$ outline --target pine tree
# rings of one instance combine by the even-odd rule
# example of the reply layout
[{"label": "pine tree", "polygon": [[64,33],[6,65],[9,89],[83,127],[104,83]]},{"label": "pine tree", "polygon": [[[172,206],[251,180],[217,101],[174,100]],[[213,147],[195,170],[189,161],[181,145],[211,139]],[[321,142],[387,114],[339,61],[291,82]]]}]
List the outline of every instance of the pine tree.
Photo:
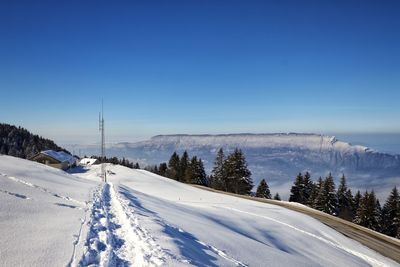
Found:
[{"label": "pine tree", "polygon": [[251,178],[251,173],[247,166],[247,163],[243,154],[240,149],[236,148],[234,152],[228,156],[224,163],[224,168],[226,171],[227,191],[232,192],[238,194],[249,195],[253,186],[253,182]]},{"label": "pine tree", "polygon": [[347,188],[346,179],[344,175],[345,174],[343,174],[340,180],[340,184],[339,184],[337,192],[338,210],[338,217],[342,218],[343,219],[351,221],[353,217],[353,198],[351,192],[351,190]]},{"label": "pine tree", "polygon": [[257,188],[255,197],[271,199],[271,195],[269,187],[265,180],[266,179],[262,179],[260,183]]},{"label": "pine tree", "polygon": [[368,191],[366,191],[360,201],[359,207],[356,213],[355,219],[352,221],[355,223],[368,228],[379,231],[380,227],[379,222],[379,212],[377,208],[377,200],[374,191],[371,191],[371,193],[368,193]]},{"label": "pine tree", "polygon": [[361,192],[358,190],[353,199],[353,217],[355,216],[358,209],[359,208],[362,197]]},{"label": "pine tree", "polygon": [[400,197],[397,187],[394,187],[391,192],[385,203],[382,211],[383,223],[383,233],[384,233],[390,236],[400,238]]},{"label": "pine tree", "polygon": [[185,176],[188,183],[203,185],[207,186],[206,172],[205,174],[204,166],[201,159],[199,160],[198,161],[196,156],[193,156],[191,160],[187,167]]},{"label": "pine tree", "polygon": [[225,168],[224,164],[225,158],[224,153],[222,148],[220,148],[217,153],[216,158],[214,162],[214,166],[211,175],[211,179],[210,184],[211,182],[211,187],[218,190],[223,190],[228,191],[227,184],[227,180]]},{"label": "pine tree", "polygon": [[186,175],[186,169],[188,168],[189,162],[189,156],[186,150],[185,150],[180,160],[178,172],[177,178],[178,176],[178,181],[180,181],[185,182],[186,180],[185,173]]},{"label": "pine tree", "polygon": [[322,201],[321,196],[320,194],[322,193],[323,183],[322,177],[320,176],[317,183],[315,184],[310,198],[312,202],[311,203],[311,207],[317,209],[319,209],[316,207],[320,207],[322,206],[321,199]]},{"label": "pine tree", "polygon": [[208,183],[207,177],[204,166],[203,162],[200,158],[197,162],[196,172],[197,174],[197,181],[194,182],[197,183],[197,184],[205,186],[209,186],[209,181]]},{"label": "pine tree", "polygon": [[375,207],[375,209],[374,214],[376,223],[377,223],[375,231],[381,232],[383,231],[382,226],[382,208],[380,204],[379,199],[376,198]]},{"label": "pine tree", "polygon": [[171,157],[168,163],[168,166],[167,177],[177,180],[178,180],[180,173],[179,174],[180,166],[180,160],[179,155],[175,152],[174,152]]},{"label": "pine tree", "polygon": [[166,163],[164,162],[165,163],[160,163],[158,170],[159,171],[159,175],[164,176],[164,178],[167,174],[167,170],[168,168]]},{"label": "pine tree", "polygon": [[303,195],[304,189],[304,179],[301,173],[300,172],[297,176],[295,181],[291,189],[291,194],[289,198],[289,202],[294,202],[303,203],[304,201]]},{"label": "pine tree", "polygon": [[336,215],[337,213],[337,201],[336,196],[335,187],[332,175],[330,173],[329,175],[325,180],[323,183],[322,189],[320,191],[317,198],[317,203],[316,208],[319,210],[332,215]]},{"label": "pine tree", "polygon": [[311,196],[313,192],[314,187],[314,183],[312,182],[310,173],[308,172],[306,172],[303,179],[303,185],[302,200],[302,204],[311,205],[313,201],[312,202]]},{"label": "pine tree", "polygon": [[274,198],[272,199],[280,201],[281,199],[279,193],[277,192],[274,196]]}]

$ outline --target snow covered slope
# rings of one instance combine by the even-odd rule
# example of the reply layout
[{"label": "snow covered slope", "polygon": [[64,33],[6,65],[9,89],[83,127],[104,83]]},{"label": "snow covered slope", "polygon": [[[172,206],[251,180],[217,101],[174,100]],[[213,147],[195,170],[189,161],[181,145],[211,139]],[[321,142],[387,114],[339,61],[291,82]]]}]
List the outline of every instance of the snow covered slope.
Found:
[{"label": "snow covered slope", "polygon": [[210,171],[217,151],[221,146],[228,153],[238,146],[244,151],[256,185],[261,179],[266,178],[273,190],[285,196],[289,191],[290,186],[298,172],[310,171],[315,181],[320,176],[325,176],[331,171],[336,178],[344,172],[348,177],[348,181],[352,187],[359,189],[375,189],[381,197],[386,197],[390,189],[400,180],[400,156],[381,153],[362,146],[355,146],[339,140],[332,136],[325,136],[313,134],[292,134],[242,134],[220,135],[165,135],[156,136],[146,141],[135,143],[123,143],[111,145],[106,153],[110,155],[122,156],[148,164],[153,164],[167,161],[174,151],[181,153],[186,150],[192,155],[197,155],[205,161],[206,168]]},{"label": "snow covered slope", "polygon": [[[200,266],[398,266],[396,263],[344,236],[314,219],[305,215],[279,207],[206,191],[140,170],[134,170],[119,166],[109,166],[109,183],[104,185],[96,194],[89,226],[91,230],[87,236],[85,249],[80,263],[84,265],[108,263],[112,265],[132,264],[134,266],[185,266],[189,265]],[[90,166],[91,170],[83,175],[89,179],[97,179],[98,166]]]},{"label": "snow covered slope", "polygon": [[200,266],[400,266],[394,262],[350,239],[308,216],[276,206],[206,191],[140,170],[135,170],[120,166],[108,165],[108,184],[99,182],[99,164],[75,169],[73,175],[33,162],[7,156],[0,156],[0,234],[2,238],[0,245],[0,261],[2,266]]},{"label": "snow covered slope", "polygon": [[87,208],[92,206],[88,203],[91,199],[91,190],[95,188],[97,183],[92,181],[73,176],[59,170],[34,162],[8,156],[0,156],[0,233],[1,237],[0,252],[0,266],[65,266],[74,258],[75,250],[75,244],[78,240],[81,232],[81,227],[85,220]]}]

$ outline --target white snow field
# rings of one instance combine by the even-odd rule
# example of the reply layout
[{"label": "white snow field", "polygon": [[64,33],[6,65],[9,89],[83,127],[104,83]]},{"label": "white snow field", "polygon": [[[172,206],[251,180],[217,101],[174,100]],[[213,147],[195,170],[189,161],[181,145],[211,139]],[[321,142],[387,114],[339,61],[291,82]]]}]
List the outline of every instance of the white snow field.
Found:
[{"label": "white snow field", "polygon": [[346,237],[311,217],[277,206],[206,191],[140,170],[134,170],[119,166],[108,165],[108,184],[100,183],[99,165],[89,166],[75,170],[73,175],[29,161],[0,155],[0,233],[2,238],[0,250],[0,266],[7,266],[223,266],[400,266],[397,263]]}]

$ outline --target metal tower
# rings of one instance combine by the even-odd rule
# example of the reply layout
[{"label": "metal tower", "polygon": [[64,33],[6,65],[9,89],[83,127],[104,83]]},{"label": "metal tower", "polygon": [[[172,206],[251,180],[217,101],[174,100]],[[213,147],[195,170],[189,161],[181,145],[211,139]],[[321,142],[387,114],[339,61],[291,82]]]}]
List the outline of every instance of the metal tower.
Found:
[{"label": "metal tower", "polygon": [[[105,159],[105,143],[104,124],[104,116],[103,103],[103,99],[102,101],[102,105],[101,112],[99,112],[99,130],[101,133],[101,158],[103,162]],[[106,176],[105,163],[101,163],[101,177],[103,178],[104,182],[107,182]]]}]

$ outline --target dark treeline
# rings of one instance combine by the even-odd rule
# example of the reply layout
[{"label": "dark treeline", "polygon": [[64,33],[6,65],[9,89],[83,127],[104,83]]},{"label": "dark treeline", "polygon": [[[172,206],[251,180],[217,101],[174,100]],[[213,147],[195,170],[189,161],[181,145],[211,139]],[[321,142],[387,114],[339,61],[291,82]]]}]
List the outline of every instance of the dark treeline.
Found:
[{"label": "dark treeline", "polygon": [[0,154],[8,155],[16,157],[25,158],[29,158],[33,156],[41,151],[46,150],[64,151],[68,153],[68,151],[58,146],[51,140],[43,138],[37,135],[32,134],[27,130],[23,128],[7,124],[0,123]]},{"label": "dark treeline", "polygon": [[214,167],[210,176],[206,174],[202,160],[194,156],[190,158],[186,150],[181,156],[174,152],[167,163],[162,163],[158,165],[150,166],[146,167],[145,169],[165,177],[167,177],[181,182],[206,186],[216,189],[239,194],[243,194],[250,195],[253,184],[251,177],[251,172],[248,170],[246,161],[241,149],[235,149],[235,151],[226,157],[222,149],[220,149],[216,157]]},{"label": "dark treeline", "polygon": [[397,187],[393,188],[383,207],[382,207],[373,190],[364,192],[363,194],[359,191],[353,196],[352,192],[347,186],[346,178],[343,174],[338,187],[336,191],[334,180],[330,173],[324,180],[321,176],[317,182],[313,182],[309,173],[307,171],[304,175],[299,173],[296,178],[290,192],[289,201],[300,203],[321,211],[355,223],[390,236],[400,238],[400,197]]},{"label": "dark treeline", "polygon": [[120,159],[116,157],[112,157],[110,158],[104,157],[92,156],[90,157],[99,160],[99,163],[111,163],[117,165],[119,164],[120,165],[133,169],[140,169],[140,167],[139,163],[136,162],[136,163],[131,162],[127,159],[124,158]]}]

